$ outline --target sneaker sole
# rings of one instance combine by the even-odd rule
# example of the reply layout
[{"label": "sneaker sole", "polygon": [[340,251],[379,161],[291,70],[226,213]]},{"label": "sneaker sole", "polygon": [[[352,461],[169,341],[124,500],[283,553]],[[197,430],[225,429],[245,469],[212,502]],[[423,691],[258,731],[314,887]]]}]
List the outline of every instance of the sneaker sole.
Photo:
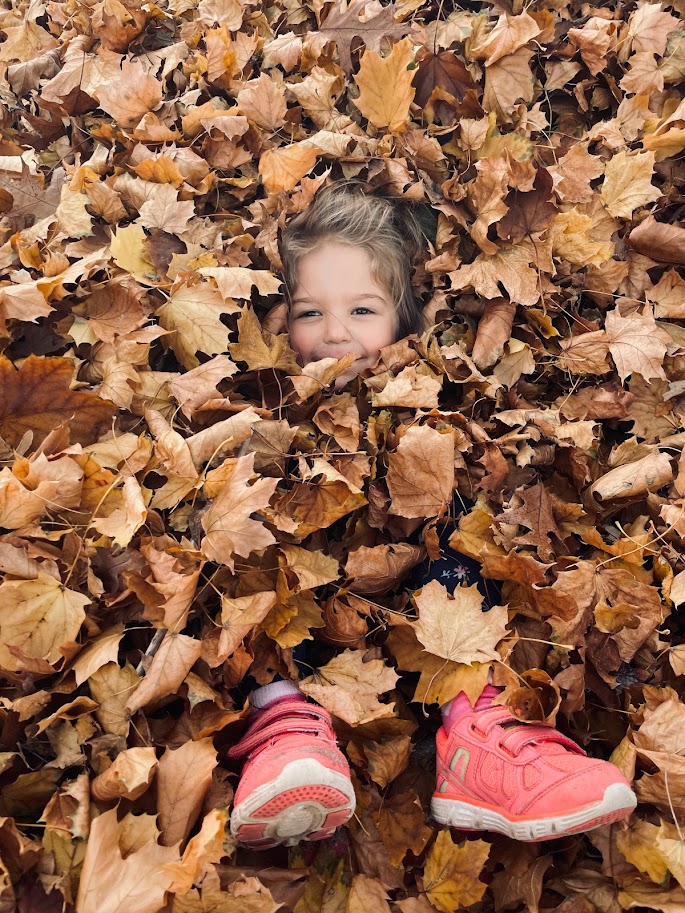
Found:
[{"label": "sneaker sole", "polygon": [[526,818],[518,816],[509,816],[491,806],[479,805],[464,799],[447,799],[434,796],[431,802],[431,815],[438,823],[463,830],[490,831],[504,834],[515,840],[526,842],[543,841],[574,833],[587,831],[624,818],[638,803],[631,789],[622,783],[608,785],[601,801],[564,815],[540,818]]},{"label": "sneaker sole", "polygon": [[340,826],[350,819],[355,809],[356,801],[353,786],[348,776],[329,769],[314,759],[305,759],[287,764],[276,779],[261,785],[231,811],[230,828],[232,836],[242,844],[257,849],[266,849],[279,845],[292,846],[305,839],[315,840],[327,838]]}]

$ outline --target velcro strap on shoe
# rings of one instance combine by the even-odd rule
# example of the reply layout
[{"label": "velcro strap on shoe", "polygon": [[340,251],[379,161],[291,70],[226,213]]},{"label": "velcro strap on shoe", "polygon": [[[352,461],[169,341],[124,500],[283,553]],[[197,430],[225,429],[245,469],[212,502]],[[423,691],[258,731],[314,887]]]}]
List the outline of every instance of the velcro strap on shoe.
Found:
[{"label": "velcro strap on shoe", "polygon": [[302,701],[280,701],[273,707],[267,709],[261,713],[238,743],[229,749],[228,755],[232,760],[247,756],[277,736],[296,733],[309,733],[326,737],[330,739],[334,738],[329,715],[324,709],[314,704]]},{"label": "velcro strap on shoe", "polygon": [[521,723],[520,725],[510,730],[502,740],[501,744],[516,757],[526,746],[532,744],[557,744],[574,753],[585,756],[585,751],[572,740],[553,728],[544,726]]}]

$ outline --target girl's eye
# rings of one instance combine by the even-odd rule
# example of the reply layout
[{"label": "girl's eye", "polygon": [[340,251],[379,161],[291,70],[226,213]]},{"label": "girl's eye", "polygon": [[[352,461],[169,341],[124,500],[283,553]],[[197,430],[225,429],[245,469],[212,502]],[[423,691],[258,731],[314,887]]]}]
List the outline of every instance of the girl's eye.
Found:
[{"label": "girl's eye", "polygon": [[373,310],[367,307],[360,306],[354,309],[354,314],[362,315],[373,314],[374,312]]},{"label": "girl's eye", "polygon": [[295,320],[311,317],[315,317],[320,315],[319,311],[315,309],[308,309],[310,310],[300,312],[295,315]]}]

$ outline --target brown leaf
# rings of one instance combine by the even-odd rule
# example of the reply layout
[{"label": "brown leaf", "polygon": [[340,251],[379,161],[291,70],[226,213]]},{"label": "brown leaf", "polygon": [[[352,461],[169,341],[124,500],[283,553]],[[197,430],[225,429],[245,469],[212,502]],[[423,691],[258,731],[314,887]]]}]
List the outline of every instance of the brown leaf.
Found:
[{"label": "brown leaf", "polygon": [[640,253],[658,262],[669,263],[677,266],[685,264],[685,229],[675,225],[657,222],[653,216],[649,215],[640,224],[637,228],[633,229],[627,239],[630,246]]},{"label": "brown leaf", "polygon": [[100,107],[113,117],[124,130],[132,132],[142,119],[144,115],[153,110],[161,103],[163,97],[162,84],[147,72],[139,60],[124,60],[118,79],[98,88],[97,94]]},{"label": "brown leaf", "polygon": [[454,440],[451,433],[442,434],[429,426],[417,426],[410,428],[403,436],[395,453],[388,454],[387,484],[392,502],[391,513],[409,518],[436,516],[443,512],[451,500],[455,484],[454,469]]},{"label": "brown leaf", "polygon": [[494,365],[502,356],[505,343],[509,340],[516,310],[516,304],[503,298],[498,298],[486,302],[484,314],[479,320],[478,329],[472,352],[474,362],[481,370]]},{"label": "brown leaf", "polygon": [[156,913],[163,904],[172,881],[171,875],[165,871],[165,865],[178,859],[177,847],[163,847],[150,840],[123,858],[120,842],[122,833],[121,825],[117,821],[117,811],[113,809],[95,818],[92,823],[80,880],[76,902],[76,913],[115,913],[125,908],[130,913]]},{"label": "brown leaf", "polygon": [[107,802],[116,801],[121,797],[133,800],[139,798],[148,788],[157,769],[157,761],[155,749],[151,747],[139,747],[122,751],[116,758],[111,766],[97,777],[91,785],[92,797],[97,801]]},{"label": "brown leaf", "polygon": [[649,314],[642,316],[636,313],[631,313],[624,317],[617,307],[606,315],[605,325],[610,352],[622,381],[635,371],[646,380],[665,377],[662,365],[669,343],[668,335],[656,324],[653,317]]},{"label": "brown leaf", "polygon": [[313,674],[300,682],[300,690],[311,697],[340,719],[352,726],[357,726],[375,719],[392,716],[393,704],[381,703],[378,699],[381,694],[394,688],[398,675],[382,661],[375,659],[365,662],[361,651],[345,650]]},{"label": "brown leaf", "polygon": [[176,750],[167,749],[160,759],[156,779],[157,803],[162,845],[173,846],[187,837],[199,815],[203,800],[212,780],[212,772],[217,764],[217,755],[210,738],[194,741],[188,741]]},{"label": "brown leaf", "polygon": [[397,22],[394,18],[395,7],[393,4],[381,9],[375,7],[370,15],[366,12],[370,0],[352,0],[350,4],[335,3],[322,24],[320,34],[327,41],[335,41],[341,66],[348,74],[352,74],[351,46],[355,38],[362,38],[366,46],[380,53],[382,40],[387,36],[401,38],[415,27],[411,24]]},{"label": "brown leaf", "polygon": [[215,479],[221,486],[202,522],[206,535],[202,544],[202,552],[209,559],[228,566],[232,570],[234,566],[234,556],[247,557],[251,552],[264,549],[275,541],[274,536],[265,527],[263,523],[250,517],[253,513],[266,507],[277,485],[277,480],[260,478],[251,485],[246,484],[253,478],[254,453],[225,462],[225,474],[221,467],[208,475],[208,481]]},{"label": "brown leaf", "polygon": [[125,703],[130,715],[159,698],[174,694],[200,655],[202,647],[199,641],[186,635],[167,633],[153,659],[141,684]]},{"label": "brown leaf", "polygon": [[13,446],[17,446],[27,433],[35,449],[54,428],[64,422],[68,424],[73,440],[83,444],[91,443],[108,424],[115,410],[113,405],[88,392],[78,392],[70,389],[74,371],[74,362],[65,358],[47,358],[30,355],[18,369],[6,358],[0,355],[0,436]]}]

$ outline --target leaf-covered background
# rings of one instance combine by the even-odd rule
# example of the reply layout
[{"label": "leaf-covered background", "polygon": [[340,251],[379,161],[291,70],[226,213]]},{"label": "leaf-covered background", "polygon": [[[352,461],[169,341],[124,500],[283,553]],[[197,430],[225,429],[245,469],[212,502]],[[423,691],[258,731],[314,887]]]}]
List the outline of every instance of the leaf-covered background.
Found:
[{"label": "leaf-covered background", "polygon": [[[684,1],[590,4],[569,0],[452,3],[208,0],[31,0],[0,11],[0,515],[1,911],[218,913],[511,910],[618,913],[626,909],[685,910],[685,630],[677,609],[685,600],[685,228]],[[332,394],[337,362],[299,369],[284,334],[277,233],[327,179],[358,179],[371,188],[424,205],[431,242],[413,277],[434,331],[387,348],[375,374]],[[595,756],[610,757],[633,779],[640,803],[630,823],[540,845],[439,831],[427,820],[438,704],[462,690],[477,696],[491,666],[514,714],[554,722]],[[299,675],[291,650],[310,640],[305,691],[333,711],[358,791],[357,817],[328,843],[255,855],[234,846],[224,830],[237,773],[225,756],[244,728],[247,681]],[[502,587],[501,606],[484,617],[476,591],[450,593],[436,582],[411,599],[405,583],[414,565],[437,554],[438,519],[453,500],[471,499],[452,541]]]}]

